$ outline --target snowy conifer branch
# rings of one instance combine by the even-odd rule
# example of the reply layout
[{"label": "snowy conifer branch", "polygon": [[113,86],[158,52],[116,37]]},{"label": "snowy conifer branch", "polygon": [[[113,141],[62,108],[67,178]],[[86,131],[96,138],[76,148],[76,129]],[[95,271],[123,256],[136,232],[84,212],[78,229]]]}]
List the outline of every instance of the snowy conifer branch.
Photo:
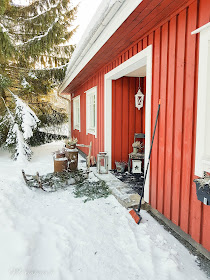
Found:
[{"label": "snowy conifer branch", "polygon": [[29,16],[26,20],[25,18],[24,21],[29,21],[37,18],[44,15],[45,14],[49,12],[53,9],[57,8],[57,7],[59,3],[58,1],[55,5],[49,6],[51,7],[47,9],[43,12],[34,16],[30,17]]},{"label": "snowy conifer branch", "polygon": [[9,32],[8,31],[2,23],[0,23],[0,27],[1,27],[3,33]]},{"label": "snowy conifer branch", "polygon": [[43,35],[36,36],[31,39],[27,40],[29,41],[24,42],[16,43],[16,46],[20,46],[28,44],[36,40],[41,40],[41,38],[46,37],[52,29],[55,24],[56,23],[58,22],[58,18],[57,17],[53,23]]},{"label": "snowy conifer branch", "polygon": [[1,97],[4,103],[5,107],[6,108],[9,115],[12,121],[15,122],[14,118],[11,112],[6,104],[6,103],[3,97]]}]

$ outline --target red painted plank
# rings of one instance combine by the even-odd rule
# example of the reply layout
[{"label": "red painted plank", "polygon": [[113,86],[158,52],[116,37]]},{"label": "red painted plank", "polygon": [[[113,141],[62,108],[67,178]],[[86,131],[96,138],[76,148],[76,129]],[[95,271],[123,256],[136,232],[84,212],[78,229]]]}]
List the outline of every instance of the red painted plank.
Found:
[{"label": "red painted plank", "polygon": [[209,236],[210,222],[210,218],[209,220],[210,214],[210,207],[205,205],[203,205],[203,212],[202,225],[201,242],[205,248],[209,251],[210,251],[210,241]]},{"label": "red painted plank", "polygon": [[155,9],[151,10],[151,11],[147,17],[143,18],[144,19],[140,21],[140,23],[129,33],[134,35],[133,36],[131,35],[131,40],[134,41],[138,40],[139,37],[138,34],[139,33],[145,34],[150,30],[156,26],[165,18],[171,14],[181,6],[182,6],[189,0],[175,1],[170,1],[166,0],[159,3],[159,4]]},{"label": "red painted plank", "polygon": [[154,32],[153,32],[149,34],[148,43],[148,45],[153,45],[154,36]]},{"label": "red painted plank", "polygon": [[192,185],[191,180],[192,180],[191,176],[192,164],[191,160],[192,156],[192,145],[193,121],[194,87],[194,83],[192,82],[195,78],[195,57],[196,37],[191,35],[191,32],[196,29],[197,11],[197,3],[195,2],[189,7],[188,14],[187,32],[186,55],[185,87],[184,106],[184,114],[183,145],[182,170],[181,193],[181,205],[180,222],[180,226],[187,234],[189,231],[189,211],[191,188]]},{"label": "red painted plank", "polygon": [[199,243],[201,242],[201,228],[202,210],[202,204],[201,202],[197,200],[195,183],[192,188],[191,201],[193,207],[191,207],[190,224],[190,234],[195,241]]},{"label": "red painted plank", "polygon": [[128,61],[129,55],[128,51],[127,50],[124,55],[125,62],[127,59]]},{"label": "red painted plank", "polygon": [[138,42],[138,52],[140,52],[143,48],[143,41],[142,40]]},{"label": "red painted plank", "polygon": [[101,140],[102,150],[104,150],[105,149],[104,144],[104,126],[105,128],[104,123],[104,79],[105,71],[103,70],[101,74],[102,74],[102,78],[101,76],[102,82],[102,100],[101,109],[102,107],[101,112],[101,117],[102,119],[101,124],[102,128],[101,126],[102,131],[101,136],[100,142]]},{"label": "red painted plank", "polygon": [[102,98],[102,76],[100,71],[98,74],[98,84],[97,88],[98,92],[97,109],[97,115],[98,113],[97,122],[97,139],[98,147],[98,151],[103,151],[101,146],[102,132],[102,117],[101,113],[103,101]]},{"label": "red painted plank", "polygon": [[137,79],[133,78],[130,78],[129,81],[130,85],[129,86],[129,153],[132,152],[132,145],[134,141],[135,125],[135,92],[136,88],[135,81]]},{"label": "red painted plank", "polygon": [[[153,31],[150,35],[149,33],[148,45],[152,45],[153,49],[154,52],[154,33]],[[151,205],[151,191],[149,193],[149,202]],[[151,175],[153,171],[152,168],[152,164],[150,164],[150,173]],[[150,187],[149,185],[150,190],[151,190],[152,182],[152,178],[150,178]],[[153,108],[153,98],[151,98],[151,108]],[[153,124],[152,121],[152,111],[151,113],[151,128]],[[146,93],[146,77],[145,79],[145,95]],[[153,75],[152,76],[152,86],[153,84]],[[152,62],[152,67],[154,67],[153,64]],[[153,74],[153,69],[152,68],[152,72]],[[145,128],[144,126],[144,130],[145,132]]]},{"label": "red painted plank", "polygon": [[146,78],[141,77],[140,80],[141,80],[140,85],[141,83],[141,90],[144,95],[145,95],[144,98],[144,104],[143,108],[140,109],[141,119],[141,129],[140,133],[145,133],[145,108],[146,92]]},{"label": "red painted plank", "polygon": [[158,199],[157,208],[159,212],[163,213],[164,211],[164,187],[165,181],[164,183],[165,164],[165,154],[166,146],[165,148],[166,122],[166,107],[167,101],[166,97],[167,89],[167,81],[168,75],[167,77],[168,65],[168,38],[169,34],[168,27],[168,23],[167,23],[163,25],[161,35],[161,62],[160,85],[160,90],[161,108],[159,118],[159,147],[158,174],[159,172],[158,179]]},{"label": "red painted plank", "polygon": [[114,162],[116,157],[115,154],[116,149],[115,149],[116,133],[115,135],[116,127],[116,122],[114,121],[116,118],[116,108],[115,110],[116,106],[116,81],[112,81],[112,168],[116,167],[115,166]]},{"label": "red painted plank", "polygon": [[128,118],[129,114],[129,106],[128,102],[129,94],[129,78],[125,77],[123,77],[122,80],[122,152],[121,152],[122,154],[121,159],[122,157],[122,161],[128,161],[128,149],[129,141],[128,137],[129,133],[129,122]]},{"label": "red painted plank", "polygon": [[131,58],[133,55],[133,48],[130,48],[128,52],[129,56],[128,54],[128,58]]},{"label": "red painted plank", "polygon": [[143,49],[145,49],[148,45],[147,38],[146,36],[143,40]]},{"label": "red painted plank", "polygon": [[[139,110],[135,107],[134,111],[135,109],[135,133],[139,133],[142,131],[141,118],[142,120],[141,114],[141,110]],[[136,85],[135,94],[137,93],[139,85],[139,78],[136,78]]]},{"label": "red painted plank", "polygon": [[137,45],[136,43],[133,47],[133,55],[137,54],[138,50],[137,52]]},{"label": "red painted plank", "polygon": [[165,175],[165,182],[164,205],[164,215],[169,219],[171,219],[171,214],[172,186],[173,164],[173,140],[174,106],[174,94],[175,72],[175,63],[176,41],[176,16],[170,21],[169,34],[169,38],[168,71],[168,76],[167,101],[166,130],[166,152]]},{"label": "red painted plank", "polygon": [[[153,92],[152,96],[153,100],[152,117],[152,128],[154,127],[155,123],[156,113],[156,109],[158,105],[159,99],[159,91],[160,71],[160,29],[156,29],[154,37],[153,64],[153,79],[152,92]],[[158,174],[157,170],[158,156],[158,129],[159,125],[158,123],[156,134],[153,145],[153,149],[151,159],[151,166],[153,173],[152,171],[151,178],[151,206],[156,209],[157,203],[157,186]]]},{"label": "red painted plank", "polygon": [[186,21],[186,9],[178,16],[177,37],[177,51],[176,60],[177,58],[176,67],[176,83],[175,106],[175,112],[174,135],[174,144],[173,163],[173,167],[174,174],[173,179],[172,212],[172,220],[175,224],[179,225],[180,219],[180,201],[181,191],[180,187],[181,181],[181,170],[182,166],[181,162],[182,154],[182,144],[183,122],[183,99],[184,91],[183,93],[184,85],[184,72],[185,46],[185,39],[186,27],[185,29]]},{"label": "red painted plank", "polygon": [[116,83],[116,93],[115,91],[116,99],[115,108],[116,112],[115,119],[116,125],[114,133],[115,133],[115,158],[117,161],[121,161],[122,160],[121,156],[122,146],[122,108],[122,79],[118,79],[115,83]]},{"label": "red painted plank", "polygon": [[208,0],[200,0],[199,3],[199,27],[200,27],[209,22],[210,20],[210,1]]},{"label": "red painted plank", "polygon": [[[202,222],[202,204],[201,202],[197,200],[195,183],[192,183],[191,195],[190,204],[190,223],[189,232],[192,237],[195,241],[200,243],[201,239],[202,225],[201,220]],[[191,177],[194,178],[195,155],[196,137],[196,131],[197,111],[197,101],[198,81],[198,70],[199,50],[199,38],[200,37],[196,36],[196,47],[197,45],[196,52],[195,63],[196,67],[195,76],[195,83],[194,81],[195,89],[194,107],[193,124],[193,135],[192,140],[193,138],[192,159],[192,163],[193,167],[191,171]]]}]

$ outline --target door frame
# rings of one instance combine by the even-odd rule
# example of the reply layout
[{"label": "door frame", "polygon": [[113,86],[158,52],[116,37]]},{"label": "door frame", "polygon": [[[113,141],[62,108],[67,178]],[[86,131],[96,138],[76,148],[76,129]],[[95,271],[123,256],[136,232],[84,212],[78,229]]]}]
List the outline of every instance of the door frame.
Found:
[{"label": "door frame", "polygon": [[[145,153],[144,170],[146,170],[146,166],[149,155],[150,148],[151,130],[151,106],[152,84],[152,45],[150,45],[143,50],[121,64],[109,72],[104,76],[104,104],[105,108],[104,113],[104,144],[105,142],[104,149],[107,153],[109,158],[108,159],[109,169],[111,169],[112,155],[112,80],[116,80],[142,67],[146,66],[146,93],[145,124]],[[149,190],[150,174],[150,170],[148,170],[147,178],[145,186],[144,199],[147,202],[149,202]]]}]

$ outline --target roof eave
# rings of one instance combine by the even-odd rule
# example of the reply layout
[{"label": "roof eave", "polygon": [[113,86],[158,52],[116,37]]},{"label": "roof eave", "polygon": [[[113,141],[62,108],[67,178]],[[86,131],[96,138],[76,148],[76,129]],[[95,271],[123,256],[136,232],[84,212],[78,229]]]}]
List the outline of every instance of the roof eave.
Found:
[{"label": "roof eave", "polygon": [[85,48],[79,52],[73,66],[67,73],[65,78],[63,82],[59,88],[59,93],[67,93],[65,90],[68,86],[76,77],[80,72],[101,48],[109,39],[121,25],[136,8],[143,0],[133,0],[132,2],[129,0],[119,0],[114,4],[105,17],[92,37],[89,38],[89,41]]}]

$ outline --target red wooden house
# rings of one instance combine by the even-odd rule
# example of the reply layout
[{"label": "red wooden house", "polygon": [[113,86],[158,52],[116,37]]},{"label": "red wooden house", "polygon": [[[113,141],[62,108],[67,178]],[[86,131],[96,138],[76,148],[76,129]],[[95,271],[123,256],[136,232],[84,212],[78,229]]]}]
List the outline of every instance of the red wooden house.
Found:
[{"label": "red wooden house", "polygon": [[[72,58],[64,81],[60,88],[60,93],[71,95],[72,129],[72,136],[77,137],[81,143],[93,142],[93,153],[95,157],[99,151],[107,151],[109,156],[109,168],[114,167],[115,161],[128,161],[128,155],[132,150],[132,145],[135,133],[145,133],[145,156],[147,160],[159,99],[161,99],[161,106],[159,120],[153,147],[149,174],[145,191],[145,200],[166,217],[178,226],[206,249],[210,251],[210,207],[197,200],[195,184],[193,180],[197,177],[202,177],[205,171],[210,172],[210,0],[118,0],[105,2],[106,7],[100,6],[96,18],[96,23],[92,31],[83,40]],[[139,110],[135,107],[135,97],[139,84],[139,76],[142,91],[145,95],[143,108]]]}]

